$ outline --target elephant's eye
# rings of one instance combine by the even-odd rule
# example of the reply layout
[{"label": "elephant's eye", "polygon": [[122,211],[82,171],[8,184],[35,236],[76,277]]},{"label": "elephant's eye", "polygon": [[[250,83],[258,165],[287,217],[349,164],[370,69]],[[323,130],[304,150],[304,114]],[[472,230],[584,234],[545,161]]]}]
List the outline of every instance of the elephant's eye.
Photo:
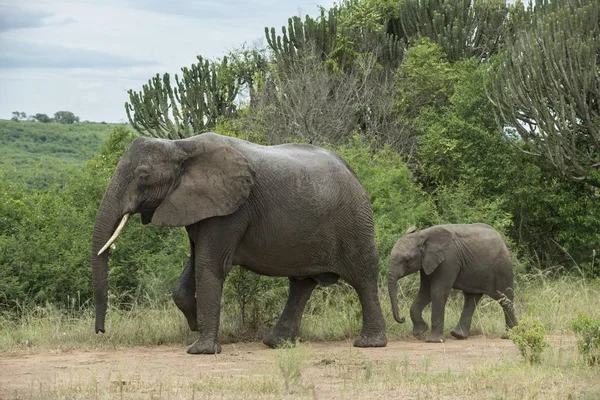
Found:
[{"label": "elephant's eye", "polygon": [[138,167],[135,172],[135,178],[137,182],[143,185],[144,185],[149,183],[150,175],[149,169],[146,167]]}]

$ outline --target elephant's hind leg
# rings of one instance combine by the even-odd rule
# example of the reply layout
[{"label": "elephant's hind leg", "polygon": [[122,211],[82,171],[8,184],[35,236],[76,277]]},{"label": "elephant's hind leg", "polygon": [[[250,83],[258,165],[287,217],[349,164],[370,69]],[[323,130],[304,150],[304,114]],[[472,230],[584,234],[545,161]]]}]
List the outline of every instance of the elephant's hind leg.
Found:
[{"label": "elephant's hind leg", "polygon": [[348,280],[348,283],[354,287],[357,292],[362,308],[363,323],[360,335],[354,342],[354,347],[385,347],[387,344],[387,339],[385,333],[385,324],[379,302],[377,284],[377,278],[372,279],[358,279]]},{"label": "elephant's hind leg", "polygon": [[172,294],[172,298],[177,306],[183,313],[187,321],[189,326],[192,331],[198,331],[197,316],[197,308],[195,294],[195,279],[193,259],[193,253],[176,284]]},{"label": "elephant's hind leg", "polygon": [[289,278],[290,286],[288,300],[283,312],[273,330],[263,339],[263,343],[270,347],[275,347],[287,340],[294,340],[297,336],[299,332],[303,312],[307,302],[318,282],[310,278],[299,279],[291,277]]},{"label": "elephant's hind leg", "polygon": [[[518,323],[518,320],[515,314],[514,309],[514,294],[512,288],[508,288],[507,292],[502,296],[498,300],[501,305],[503,309],[505,320],[505,324],[506,330],[508,330],[519,324]],[[503,339],[509,338],[505,333],[502,337]]]},{"label": "elephant's hind leg", "polygon": [[475,310],[477,304],[481,298],[483,294],[478,294],[468,293],[464,292],[464,305],[462,313],[459,321],[457,325],[451,332],[452,336],[458,339],[466,339],[469,337],[473,314]]}]

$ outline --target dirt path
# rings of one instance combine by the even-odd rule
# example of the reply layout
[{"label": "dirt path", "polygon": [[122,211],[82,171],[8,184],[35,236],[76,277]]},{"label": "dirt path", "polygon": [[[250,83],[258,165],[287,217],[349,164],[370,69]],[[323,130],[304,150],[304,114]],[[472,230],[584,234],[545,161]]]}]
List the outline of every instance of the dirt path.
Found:
[{"label": "dirt path", "polygon": [[[222,354],[215,356],[192,356],[185,353],[186,347],[145,347],[104,350],[57,352],[45,352],[12,356],[0,356],[0,399],[29,398],[84,398],[91,393],[97,398],[148,398],[229,398],[222,393],[232,393],[231,398],[242,397],[246,398],[281,397],[282,374],[277,365],[277,355],[282,351],[270,350],[260,343],[224,344]],[[353,348],[350,342],[305,343],[305,360],[301,383],[296,390],[296,397],[323,398],[345,398],[346,389],[359,381],[372,379],[368,374],[400,374],[416,370],[426,372],[429,376],[446,372],[458,373],[493,367],[512,360],[518,361],[520,356],[511,341],[478,336],[465,341],[450,339],[444,344],[429,344],[415,340],[392,341],[386,348],[368,349]],[[572,345],[572,338],[558,337],[552,341],[568,347]],[[359,398],[380,398],[377,392],[366,390]],[[384,378],[380,385],[387,392]],[[291,356],[300,354],[291,350]],[[390,375],[390,382],[396,379]]]}]

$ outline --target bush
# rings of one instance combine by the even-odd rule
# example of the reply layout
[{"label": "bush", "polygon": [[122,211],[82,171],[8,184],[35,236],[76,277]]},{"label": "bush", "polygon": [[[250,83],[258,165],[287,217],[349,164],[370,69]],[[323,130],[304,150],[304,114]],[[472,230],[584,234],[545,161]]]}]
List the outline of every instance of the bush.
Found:
[{"label": "bush", "polygon": [[285,342],[280,346],[275,355],[276,363],[284,382],[286,393],[291,394],[296,390],[301,383],[302,371],[310,350],[297,341],[295,342]]},{"label": "bush", "polygon": [[459,183],[454,185],[439,187],[436,191],[438,208],[442,222],[451,224],[464,223],[486,223],[492,226],[505,236],[512,226],[512,222],[511,215],[502,209],[502,201],[477,197],[469,186],[463,183]]},{"label": "bush", "polygon": [[585,363],[589,365],[600,365],[600,320],[595,320],[585,315],[580,314],[572,321],[572,329],[578,337],[578,349]]},{"label": "bush", "polygon": [[531,364],[541,364],[541,354],[549,345],[549,344],[546,338],[546,327],[540,322],[535,320],[523,319],[519,325],[508,331],[508,336],[517,346],[522,356]]}]

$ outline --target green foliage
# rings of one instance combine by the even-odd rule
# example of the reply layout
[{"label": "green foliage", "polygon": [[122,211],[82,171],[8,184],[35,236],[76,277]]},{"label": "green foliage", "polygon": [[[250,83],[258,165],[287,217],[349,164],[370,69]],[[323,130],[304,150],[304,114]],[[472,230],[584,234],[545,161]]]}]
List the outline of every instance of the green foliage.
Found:
[{"label": "green foliage", "polygon": [[226,136],[234,137],[252,142],[257,144],[266,145],[270,144],[264,133],[250,129],[244,122],[245,122],[244,114],[248,114],[251,110],[245,109],[240,112],[241,118],[222,119],[215,128],[214,132]]},{"label": "green foliage", "polygon": [[[3,290],[3,295],[0,299],[0,308],[14,308],[19,303],[44,303],[67,304],[70,298],[79,298],[86,302],[91,296],[91,278],[89,260],[89,245],[95,213],[111,174],[120,155],[112,152],[122,150],[132,136],[126,128],[117,128],[111,135],[99,157],[83,168],[70,170],[65,181],[60,184],[50,183],[45,189],[33,189],[18,181],[14,184],[7,176],[11,171],[3,171],[4,176],[0,181],[0,204],[2,229],[0,233],[0,286]],[[117,279],[116,290],[122,292],[136,286],[133,282],[121,282]]]},{"label": "green foliage", "polygon": [[532,154],[539,156],[554,166],[559,173],[577,182],[583,181],[596,188],[600,188],[600,106],[598,100],[600,96],[600,59],[598,55],[600,51],[600,1],[537,1],[530,18],[518,25],[514,37],[507,41],[502,52],[495,61],[486,83],[500,124],[512,127],[517,135],[506,135]]},{"label": "green foliage", "polygon": [[170,75],[166,72],[162,77],[158,74],[147,82],[139,92],[128,90],[129,102],[124,103],[129,122],[137,132],[156,137],[175,139],[188,137],[214,128],[220,119],[234,116],[237,111],[236,99],[245,84],[252,86],[256,77],[254,72],[264,66],[260,53],[255,52],[242,57],[238,56],[233,58],[233,65],[226,56],[216,62],[197,56],[198,62],[188,67],[182,67],[181,77],[175,74],[175,84],[171,83]]},{"label": "green foliage", "polygon": [[261,337],[266,333],[266,326],[272,326],[277,320],[280,314],[287,295],[289,283],[288,279],[258,275],[242,267],[235,267],[228,276],[224,286],[223,295],[224,303],[229,303],[228,308],[232,310],[232,313],[243,328],[244,333],[239,335],[250,338]]},{"label": "green foliage", "polygon": [[454,185],[442,186],[435,192],[437,208],[439,210],[440,218],[443,223],[486,223],[492,226],[500,232],[506,235],[512,227],[513,222],[511,218],[511,214],[505,211],[501,199],[487,199],[479,197],[474,193],[474,189],[461,182]]},{"label": "green foliage", "polygon": [[[322,7],[320,18],[313,18],[306,14],[304,22],[300,17],[295,16],[288,19],[288,23],[287,28],[283,25],[281,36],[275,34],[275,28],[270,28],[265,27],[265,35],[267,42],[277,61],[284,63],[293,63],[297,58],[306,55],[307,50],[311,55],[314,51],[322,61],[326,61],[329,56],[335,51],[338,45],[336,44],[338,23],[337,18],[339,12],[338,8],[334,6],[328,12]],[[344,63],[340,58],[339,62]]]},{"label": "green foliage", "polygon": [[[466,0],[455,1],[435,0],[404,0],[395,2],[395,10],[387,13],[386,24],[390,33],[409,44],[416,37],[426,37],[438,44],[451,61],[473,57],[479,59],[484,58],[496,53],[502,41],[505,32],[504,25],[509,19],[509,8],[504,0],[480,0],[476,1]],[[384,6],[391,7],[383,2]]]},{"label": "green foliage", "polygon": [[11,121],[15,121],[16,122],[20,121],[27,120],[27,115],[25,112],[13,111]]},{"label": "green foliage", "polygon": [[594,319],[580,313],[572,322],[572,329],[578,337],[578,348],[580,354],[587,365],[600,365],[600,320]]},{"label": "green foliage", "polygon": [[49,123],[53,121],[52,117],[51,119],[47,114],[40,113],[36,113],[32,118],[37,121],[43,123]]},{"label": "green foliage", "polygon": [[400,62],[404,53],[404,44],[391,35],[387,33],[382,22],[380,6],[376,1],[362,1],[350,0],[334,6],[327,10],[321,7],[321,15],[317,18],[313,18],[306,14],[304,21],[296,16],[288,19],[288,27],[282,26],[282,35],[276,35],[275,28],[265,28],[265,37],[278,67],[285,68],[299,61],[304,57],[316,55],[319,60],[327,66],[329,71],[336,73],[343,71],[348,72],[362,56],[369,54],[376,55],[377,60],[380,65],[390,69],[395,68]]},{"label": "green foliage", "polygon": [[8,173],[12,182],[25,182],[28,187],[35,189],[47,188],[55,183],[63,184],[70,174],[70,167],[79,167],[84,165],[88,159],[100,151],[103,141],[107,138],[109,133],[116,125],[112,124],[80,123],[76,125],[50,124],[44,124],[26,121],[19,122],[0,120],[0,169]]},{"label": "green foliage", "polygon": [[[54,121],[58,123],[65,124],[72,124],[78,122],[79,122],[79,117],[75,116],[73,112],[67,111],[59,111],[54,114]],[[35,116],[39,115],[41,114],[35,114],[37,115]],[[43,122],[45,121],[41,121],[39,122]],[[44,122],[48,122],[50,121],[46,121]]]},{"label": "green foliage", "polygon": [[404,62],[397,71],[397,89],[398,107],[402,115],[412,119],[418,116],[422,108],[427,107],[437,108],[445,106],[451,93],[453,83],[456,79],[456,71],[447,59],[441,48],[426,38],[418,41],[417,44],[408,49]]},{"label": "green foliage", "polygon": [[598,266],[592,266],[593,251],[600,247],[600,223],[597,194],[582,183],[569,182],[556,174],[548,163],[531,158],[505,139],[494,118],[493,106],[487,97],[484,83],[488,67],[473,60],[462,60],[450,65],[437,45],[426,40],[408,50],[406,62],[398,71],[398,106],[402,113],[412,124],[418,135],[417,162],[417,179],[434,198],[440,218],[446,222],[487,222],[504,232],[522,255],[535,254],[538,259],[536,269],[558,264],[567,267],[578,266],[592,276],[598,274]]},{"label": "green foliage", "polygon": [[412,174],[402,160],[400,155],[388,147],[378,150],[374,150],[370,143],[356,135],[352,143],[338,148],[336,151],[354,170],[367,192],[373,208],[376,236],[379,253],[381,274],[385,274],[389,265],[389,255],[398,238],[402,236],[408,227],[415,225],[422,227],[430,226],[440,221],[430,197],[425,194],[415,183]]},{"label": "green foliage", "polygon": [[540,364],[542,360],[541,356],[543,351],[550,346],[550,345],[546,338],[546,328],[542,323],[536,320],[524,318],[519,325],[514,327],[508,332],[508,336],[517,346],[522,356],[531,364]]}]

